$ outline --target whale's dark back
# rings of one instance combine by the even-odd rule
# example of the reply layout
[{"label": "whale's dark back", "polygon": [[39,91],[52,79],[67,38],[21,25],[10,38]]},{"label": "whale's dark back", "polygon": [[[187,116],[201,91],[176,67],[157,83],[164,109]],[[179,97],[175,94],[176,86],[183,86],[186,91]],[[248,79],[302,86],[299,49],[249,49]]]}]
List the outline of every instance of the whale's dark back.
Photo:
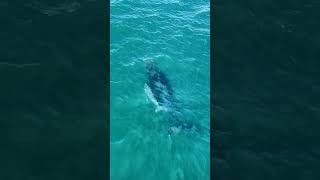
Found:
[{"label": "whale's dark back", "polygon": [[175,99],[174,98],[173,90],[169,81],[165,74],[152,62],[146,62],[147,76],[147,84],[149,87],[155,99],[160,106],[163,106],[168,107],[172,110],[169,111],[169,117],[168,121],[169,125],[168,133],[173,135],[178,128],[179,132],[181,130],[189,130],[194,129],[198,130],[199,128],[195,126],[196,125],[192,123],[187,121],[183,118],[180,117],[176,103]]},{"label": "whale's dark back", "polygon": [[156,100],[159,104],[161,106],[168,106],[169,104],[172,106],[174,102],[173,93],[173,91],[170,83],[167,77],[166,76],[154,63],[150,62],[146,64],[147,74],[147,84],[150,88]]}]

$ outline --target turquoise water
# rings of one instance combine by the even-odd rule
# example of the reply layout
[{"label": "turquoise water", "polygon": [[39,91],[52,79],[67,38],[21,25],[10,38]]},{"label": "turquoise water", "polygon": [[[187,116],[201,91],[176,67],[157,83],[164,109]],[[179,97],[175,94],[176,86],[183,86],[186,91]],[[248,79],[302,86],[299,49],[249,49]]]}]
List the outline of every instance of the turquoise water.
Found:
[{"label": "turquoise water", "polygon": [[[209,179],[210,171],[210,148],[209,133],[210,111],[209,105],[210,93],[210,31],[209,27],[210,11],[209,1],[179,1],[175,0],[155,1],[156,0],[146,1],[141,0],[133,1],[111,0],[111,50],[110,94],[111,98],[110,113],[110,146],[111,180],[129,180],[133,179],[144,180],[166,179],[171,180],[204,180]],[[196,133],[183,132],[170,137],[166,132],[166,121],[168,117],[166,112],[155,112],[155,107],[146,96],[144,89],[144,85],[146,81],[146,72],[143,60],[152,59],[166,75],[170,81],[183,118],[203,127],[200,132]]]}]

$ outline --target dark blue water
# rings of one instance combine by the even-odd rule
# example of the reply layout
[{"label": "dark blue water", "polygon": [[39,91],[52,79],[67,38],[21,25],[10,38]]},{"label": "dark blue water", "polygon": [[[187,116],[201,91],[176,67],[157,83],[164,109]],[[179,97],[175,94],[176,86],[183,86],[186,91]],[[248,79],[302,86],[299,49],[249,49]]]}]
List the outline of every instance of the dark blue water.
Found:
[{"label": "dark blue water", "polygon": [[[106,12],[105,1],[70,1],[58,0],[48,1],[0,1],[0,83],[0,179],[10,180],[75,179],[107,179],[107,116],[107,70],[106,51],[107,47]],[[215,179],[245,180],[262,179],[319,180],[320,176],[318,165],[320,156],[319,135],[319,63],[319,2],[310,0],[304,1],[273,1],[269,0],[245,1],[218,0],[213,3],[214,22],[213,39],[213,67],[212,71],[214,128],[212,132],[214,137],[213,160],[213,175]]]},{"label": "dark blue water", "polygon": [[69,1],[59,0],[49,1],[0,1],[0,8],[0,80],[1,84],[0,97],[0,179],[7,180],[18,180],[23,179],[27,180],[88,179],[107,179],[107,151],[107,122],[108,112],[107,101],[108,97],[107,90],[107,34],[106,2],[98,1]]},{"label": "dark blue water", "polygon": [[318,168],[320,155],[319,132],[320,121],[319,96],[320,85],[319,54],[319,14],[320,4],[316,1],[234,1],[230,0],[224,1],[214,1],[213,12],[214,16],[213,45],[213,118],[214,127],[213,160],[213,174],[215,179],[239,179],[243,180],[258,179],[270,179],[311,180],[320,178]]}]

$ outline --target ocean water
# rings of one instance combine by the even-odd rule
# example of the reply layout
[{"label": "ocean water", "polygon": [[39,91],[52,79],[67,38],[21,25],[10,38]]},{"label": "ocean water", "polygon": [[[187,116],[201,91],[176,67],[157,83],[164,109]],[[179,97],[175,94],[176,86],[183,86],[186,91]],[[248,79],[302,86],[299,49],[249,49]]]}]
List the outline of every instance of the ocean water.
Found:
[{"label": "ocean water", "polygon": [[[106,51],[108,44],[106,29],[107,2],[94,0],[55,0],[51,1],[29,0],[2,0],[0,4],[1,29],[0,34],[0,95],[0,180],[50,180],[65,179],[69,180],[108,179],[108,120],[108,87],[107,56]],[[213,68],[211,72],[213,83],[213,161],[212,172],[215,180],[320,180],[319,166],[320,158],[319,129],[320,125],[319,36],[319,3],[314,0],[295,0],[285,1],[255,0],[242,1],[230,0],[214,0],[212,9],[214,22]],[[203,1],[111,1],[111,8],[111,113],[111,179],[208,179],[209,168],[208,155],[208,137],[206,133],[195,135],[182,134],[169,139],[163,131],[167,114],[154,112],[154,106],[146,98],[143,88],[146,78],[142,60],[153,59],[171,81],[186,118],[205,127],[208,125],[208,100],[209,82],[208,40],[209,4]]]},{"label": "ocean water", "polygon": [[[205,180],[210,178],[210,144],[209,135],[210,113],[210,22],[210,10],[209,1],[191,1],[167,0],[163,1],[153,0],[149,1],[143,0],[111,0],[110,5],[111,12],[110,23],[110,39],[110,123],[110,173],[111,180],[152,179],[189,180]],[[144,88],[147,79],[144,64],[144,60],[152,60],[166,75],[169,79],[182,113],[183,118],[202,127],[201,132],[195,133],[184,132],[169,137],[166,130],[166,122],[169,116],[164,112],[155,112],[155,107],[147,97]]]},{"label": "ocean water", "polygon": [[31,180],[55,180],[59,179],[78,180],[99,179],[104,180],[108,178],[107,170],[108,164],[107,130],[108,124],[107,88],[106,51],[108,47],[106,20],[106,9],[107,3],[103,1],[71,0],[61,0],[45,1],[31,0],[7,1],[0,1],[0,19],[1,23],[0,40],[0,79],[1,83],[0,94],[0,180],[14,180],[18,179]]},{"label": "ocean water", "polygon": [[213,8],[214,31],[213,54],[214,61],[212,71],[213,83],[213,112],[214,116],[213,125],[213,173],[214,179],[233,180],[274,180],[315,180],[320,179],[319,167],[320,155],[319,140],[320,114],[319,103],[320,99],[319,62],[319,2],[294,0],[290,1],[273,1],[267,0],[255,1],[215,0]]}]

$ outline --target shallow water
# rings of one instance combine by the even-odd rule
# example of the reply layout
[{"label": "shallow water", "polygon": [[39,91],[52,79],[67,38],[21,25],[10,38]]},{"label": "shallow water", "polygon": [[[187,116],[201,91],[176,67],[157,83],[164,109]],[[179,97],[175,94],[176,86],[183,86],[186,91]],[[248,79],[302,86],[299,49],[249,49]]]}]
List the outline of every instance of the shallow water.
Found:
[{"label": "shallow water", "polygon": [[[210,171],[210,161],[209,128],[210,110],[209,106],[210,90],[209,29],[209,1],[111,1],[111,42],[110,103],[110,132],[110,144],[111,180],[150,179],[169,179],[202,180],[209,179]],[[146,80],[146,72],[143,60],[152,59],[166,75],[170,81],[178,103],[182,118],[203,127],[200,133],[191,133],[185,132],[169,137],[166,130],[166,122],[169,116],[164,112],[155,113],[155,107],[145,94],[144,87]]]}]

